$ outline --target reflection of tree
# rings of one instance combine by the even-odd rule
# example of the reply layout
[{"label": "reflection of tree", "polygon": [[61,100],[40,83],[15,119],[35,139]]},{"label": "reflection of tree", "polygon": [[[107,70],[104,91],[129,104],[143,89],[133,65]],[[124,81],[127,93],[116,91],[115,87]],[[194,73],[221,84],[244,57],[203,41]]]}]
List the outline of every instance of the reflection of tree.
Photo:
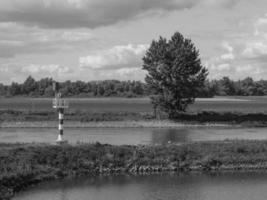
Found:
[{"label": "reflection of tree", "polygon": [[190,141],[190,138],[188,136],[190,132],[188,129],[154,129],[156,130],[152,130],[152,133],[151,144],[155,145],[156,144],[162,144],[160,145],[169,144],[173,144],[188,142]]},{"label": "reflection of tree", "polygon": [[63,186],[60,191],[58,195],[61,197],[58,199],[63,200],[69,200],[67,193],[67,189]]}]

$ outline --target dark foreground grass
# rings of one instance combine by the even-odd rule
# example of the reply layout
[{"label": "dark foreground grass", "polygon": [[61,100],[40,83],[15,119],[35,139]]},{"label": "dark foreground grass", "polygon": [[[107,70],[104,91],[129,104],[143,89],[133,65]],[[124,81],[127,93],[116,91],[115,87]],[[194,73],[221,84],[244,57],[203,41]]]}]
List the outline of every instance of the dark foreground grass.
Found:
[{"label": "dark foreground grass", "polygon": [[125,173],[148,173],[162,171],[181,171],[198,170],[202,171],[219,170],[244,170],[267,169],[267,141],[226,141],[222,142],[216,142],[210,143],[206,142],[185,144],[181,145],[159,146],[117,146],[97,144],[59,145],[37,144],[0,144],[0,199],[9,199],[17,192],[31,185],[47,180],[53,180],[66,177],[76,177],[84,175],[92,176],[96,176],[100,174]]}]

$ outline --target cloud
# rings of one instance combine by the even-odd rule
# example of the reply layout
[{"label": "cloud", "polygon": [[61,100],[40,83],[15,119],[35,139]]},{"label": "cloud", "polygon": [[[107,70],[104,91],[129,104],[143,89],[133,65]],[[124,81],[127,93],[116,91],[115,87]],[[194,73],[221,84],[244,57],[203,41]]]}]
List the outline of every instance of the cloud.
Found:
[{"label": "cloud", "polygon": [[98,37],[93,36],[91,32],[85,29],[65,30],[40,29],[36,27],[27,27],[13,23],[0,23],[0,58],[6,58],[13,57],[19,54],[28,54],[49,53],[60,52],[73,51],[73,49],[82,49],[80,48],[88,49],[88,46],[91,46],[99,41]]},{"label": "cloud", "polygon": [[[144,77],[145,77],[146,73],[145,71],[138,67],[136,68],[127,68],[115,69],[109,70],[111,69],[101,70],[97,70],[87,69],[86,73],[80,73],[80,75],[79,77],[84,80],[93,80],[105,80],[109,79],[126,80],[139,80],[144,81]],[[88,75],[85,78],[84,74],[90,74],[88,78]]]},{"label": "cloud", "polygon": [[267,15],[266,13],[264,17],[260,17],[256,20],[255,24],[255,28],[257,29],[264,25],[267,25]]},{"label": "cloud", "polygon": [[229,68],[231,68],[229,63],[222,63],[224,64],[219,64],[217,67],[218,70],[221,71],[226,71],[231,69]]},{"label": "cloud", "polygon": [[[54,0],[0,0],[0,22],[15,22],[33,26],[48,28],[69,28],[86,27],[93,28],[110,25],[123,21],[129,20],[143,16],[147,14],[167,13],[174,10],[189,9],[200,4],[201,1],[197,0],[169,0],[165,1],[159,0],[135,0],[133,1],[119,0]],[[206,5],[214,4],[226,6],[232,6],[236,0],[221,0],[217,3],[213,0],[206,0]]]},{"label": "cloud", "polygon": [[0,64],[0,75],[1,83],[8,83],[8,84],[14,81],[15,82],[22,82],[30,75],[34,77],[34,78],[38,80],[45,77],[51,77],[55,79],[56,80],[65,80],[66,77],[75,78],[75,77],[71,75],[74,74],[74,69],[68,66],[64,66],[57,64],[33,64],[23,63],[9,62],[11,63]]},{"label": "cloud", "polygon": [[15,68],[13,69],[13,73],[17,74],[15,75],[22,78],[19,79],[23,80],[30,75],[34,77],[36,79],[40,79],[46,77],[51,77],[55,79],[56,80],[62,80],[62,78],[64,79],[74,73],[74,69],[67,66],[63,66],[58,64],[16,64]]},{"label": "cloud", "polygon": [[251,42],[246,44],[246,47],[242,53],[242,55],[246,58],[252,59],[261,58],[263,56],[267,56],[267,43],[264,44],[262,41],[258,41],[254,42]]},{"label": "cloud", "polygon": [[69,72],[70,71],[68,67],[64,67],[57,64],[43,65],[35,64],[32,64],[22,67],[22,72],[33,74],[38,73],[47,73],[51,75],[52,74],[58,74],[58,75]]},{"label": "cloud", "polygon": [[235,58],[235,56],[233,52],[234,50],[235,49],[231,46],[230,45],[228,42],[223,42],[222,47],[227,50],[227,53],[221,55],[221,59],[224,60],[234,60]]},{"label": "cloud", "polygon": [[236,5],[240,0],[202,0],[202,2],[205,6],[206,3],[206,5],[221,6],[228,8],[230,8]]},{"label": "cloud", "polygon": [[106,50],[99,51],[90,55],[84,57],[80,57],[79,61],[81,68],[100,69],[119,69],[123,68],[140,67],[141,69],[142,63],[142,57],[144,56],[145,52],[148,47],[148,45],[141,44],[137,45],[129,44],[125,46],[114,46],[113,48]]},{"label": "cloud", "polygon": [[51,77],[55,79],[61,81],[70,79],[71,80],[82,80],[86,81],[91,80],[119,79],[120,80],[144,80],[145,75],[145,71],[142,70],[142,58],[148,46],[143,44],[130,44],[126,45],[121,45],[115,46],[109,49],[97,51],[89,55],[84,57],[80,57],[78,65],[71,65],[67,66],[60,64],[49,64],[29,63],[25,62],[21,63],[17,62],[8,62],[0,63],[0,76],[1,82],[8,83],[14,81],[18,82],[22,82],[30,75],[36,79],[40,79],[44,77]]},{"label": "cloud", "polygon": [[95,70],[90,68],[82,70],[77,70],[77,66],[64,66],[57,64],[32,64],[12,63],[8,63],[0,65],[0,75],[1,83],[9,84],[12,82],[23,82],[30,74],[34,79],[38,80],[45,77],[51,77],[56,80],[60,81],[73,80],[81,80],[85,81],[96,80],[105,80],[109,79],[128,80],[139,80],[143,81],[145,76],[146,72],[139,67],[133,68],[110,69],[100,70]]},{"label": "cloud", "polygon": [[89,32],[73,31],[64,31],[62,35],[62,39],[68,41],[73,41],[75,42],[80,41],[84,41],[89,40],[93,38],[92,34],[88,33]]},{"label": "cloud", "polygon": [[210,78],[220,78],[223,76],[229,76],[234,79],[241,79],[249,76],[255,79],[266,79],[267,69],[266,67],[267,63],[267,33],[266,35],[267,27],[267,14],[250,22],[249,27],[250,25],[250,30],[246,34],[240,33],[240,35],[237,34],[235,37],[229,37],[227,41],[222,42],[221,48],[217,52],[217,56],[207,59],[206,60],[206,66],[208,67],[210,74]]},{"label": "cloud", "polygon": [[206,65],[210,71],[210,76],[211,74],[212,78],[217,78],[229,73],[230,75],[233,70],[232,67],[233,69],[232,63],[235,61],[236,57],[234,53],[234,47],[230,45],[228,41],[223,41],[221,44],[220,50],[222,51],[221,55],[216,56],[218,57],[213,57],[207,60]]},{"label": "cloud", "polygon": [[142,59],[149,45],[141,44],[136,45],[132,44],[127,45],[121,45],[115,46],[109,49],[97,51],[89,55],[79,58],[79,63],[81,71],[79,75],[80,79],[87,80],[89,79],[92,80],[119,79],[120,80],[142,80],[143,82],[146,72],[142,68]]},{"label": "cloud", "polygon": [[267,32],[266,34],[267,28],[267,14],[263,17],[259,17],[254,23],[254,34],[249,36],[250,37],[246,38],[245,45],[245,47],[242,53],[243,58],[246,59],[252,59],[260,61],[267,61],[266,57],[267,55]]},{"label": "cloud", "polygon": [[138,67],[136,68],[124,68],[116,70],[115,73],[119,75],[120,77],[124,77],[125,80],[132,80],[133,78],[134,77],[139,80],[143,78],[144,78],[145,74],[145,71],[143,71]]}]

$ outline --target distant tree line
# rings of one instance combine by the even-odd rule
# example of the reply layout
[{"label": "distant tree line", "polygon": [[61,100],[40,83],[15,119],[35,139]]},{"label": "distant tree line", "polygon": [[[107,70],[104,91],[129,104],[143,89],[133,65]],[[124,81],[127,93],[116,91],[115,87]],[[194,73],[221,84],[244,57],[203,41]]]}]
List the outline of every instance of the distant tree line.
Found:
[{"label": "distant tree line", "polygon": [[[60,89],[62,96],[69,97],[139,97],[148,96],[152,93],[147,88],[146,84],[140,81],[130,81],[108,80],[102,81],[92,81],[88,82],[80,81],[66,81],[60,83]],[[267,95],[267,80],[254,81],[253,79],[249,77],[242,80],[234,81],[227,77],[223,77],[222,79],[216,80],[207,80],[203,88],[199,90],[198,97],[228,96],[258,96]],[[22,83],[13,82],[9,85],[0,84],[0,96],[5,97],[21,96],[34,97],[50,97],[54,96],[52,85],[54,80],[51,78],[44,78],[37,81],[30,76]]]},{"label": "distant tree line", "polygon": [[267,80],[263,80],[255,81],[250,77],[248,77],[242,80],[234,81],[232,80],[228,77],[223,77],[222,79],[216,80],[206,81],[205,86],[199,94],[200,97],[223,96],[260,96],[267,95]]},{"label": "distant tree line", "polygon": [[[107,80],[102,81],[92,81],[88,82],[80,81],[70,81],[60,82],[60,91],[63,97],[73,97],[75,96],[80,97],[138,97],[147,95],[146,90],[146,84],[139,81],[129,81]],[[50,78],[44,78],[38,81],[30,76],[21,84],[13,82],[9,85],[0,84],[0,96],[10,97],[17,96],[42,97],[50,97],[54,96],[54,92],[52,87],[54,79]]]}]

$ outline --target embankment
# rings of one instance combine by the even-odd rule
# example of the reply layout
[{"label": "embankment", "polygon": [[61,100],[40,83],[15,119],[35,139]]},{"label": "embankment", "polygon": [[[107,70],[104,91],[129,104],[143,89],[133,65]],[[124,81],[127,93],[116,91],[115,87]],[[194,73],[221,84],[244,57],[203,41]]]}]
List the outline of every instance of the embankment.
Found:
[{"label": "embankment", "polygon": [[225,141],[223,142],[215,142],[211,143],[207,142],[164,146],[116,146],[100,144],[55,145],[41,144],[0,144],[0,199],[8,199],[17,192],[29,186],[45,180],[52,180],[67,177],[77,177],[82,175],[95,176],[100,174],[123,173],[147,173],[165,171],[188,171],[192,170],[207,171],[216,170],[220,171],[227,170],[252,170],[267,169],[267,141]]},{"label": "embankment", "polygon": [[[156,119],[152,113],[142,112],[103,112],[95,113],[76,111],[66,112],[64,118],[66,127],[172,127],[205,125],[212,126],[231,125],[254,126],[267,126],[267,113],[246,113],[224,112],[219,112],[205,111],[194,113],[182,113],[176,116],[176,118],[172,120],[167,119],[166,115]],[[14,127],[18,128],[29,127],[57,127],[57,120],[58,117],[56,112],[46,111],[27,111],[5,110],[0,110],[0,128]]]}]

